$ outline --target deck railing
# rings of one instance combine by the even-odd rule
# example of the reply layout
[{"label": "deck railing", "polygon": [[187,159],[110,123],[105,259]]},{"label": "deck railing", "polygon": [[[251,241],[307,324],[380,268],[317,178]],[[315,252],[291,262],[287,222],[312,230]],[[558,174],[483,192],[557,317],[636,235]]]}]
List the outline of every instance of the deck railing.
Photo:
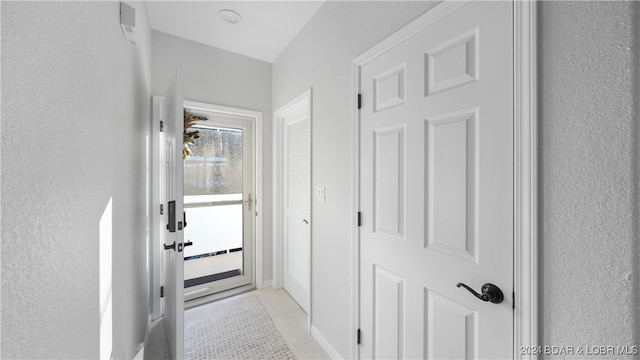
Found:
[{"label": "deck railing", "polygon": [[186,259],[226,252],[244,247],[243,246],[243,209],[242,194],[231,194],[227,195],[184,196],[184,207],[186,212],[187,226],[185,230],[185,241],[192,241],[193,245],[185,249],[184,257]]}]

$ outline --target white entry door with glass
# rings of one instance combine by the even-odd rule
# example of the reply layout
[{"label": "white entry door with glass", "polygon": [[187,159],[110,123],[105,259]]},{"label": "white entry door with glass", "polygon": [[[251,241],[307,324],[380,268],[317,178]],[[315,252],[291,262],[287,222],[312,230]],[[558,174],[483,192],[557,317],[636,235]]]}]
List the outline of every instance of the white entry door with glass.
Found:
[{"label": "white entry door with glass", "polygon": [[187,132],[198,131],[198,136],[189,147],[191,153],[184,159],[184,206],[186,214],[185,242],[193,244],[185,249],[184,258],[184,276],[185,300],[190,300],[222,291],[254,283],[254,270],[253,261],[255,209],[254,211],[255,192],[253,168],[254,126],[255,119],[244,116],[214,112],[196,108],[187,107],[197,121]]}]

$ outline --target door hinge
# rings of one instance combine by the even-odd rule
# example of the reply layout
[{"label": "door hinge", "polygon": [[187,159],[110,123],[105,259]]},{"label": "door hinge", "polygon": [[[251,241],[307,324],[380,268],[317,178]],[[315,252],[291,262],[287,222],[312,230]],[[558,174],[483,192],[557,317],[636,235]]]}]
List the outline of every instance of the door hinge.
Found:
[{"label": "door hinge", "polygon": [[356,336],[357,345],[360,345],[361,341],[361,330],[359,329],[357,329]]},{"label": "door hinge", "polygon": [[515,310],[516,299],[515,296],[515,292],[512,292],[512,309]]},{"label": "door hinge", "polygon": [[163,121],[160,121],[160,132],[163,132],[164,130],[164,125]]},{"label": "door hinge", "polygon": [[160,297],[163,298],[164,296],[164,286],[161,286],[160,291]]},{"label": "door hinge", "polygon": [[362,214],[363,213],[359,212],[357,214],[357,225],[358,227],[362,226]]},{"label": "door hinge", "polygon": [[160,204],[160,215],[163,215],[164,213],[164,208],[163,204]]},{"label": "door hinge", "polygon": [[361,109],[362,103],[362,97],[360,93],[358,93],[357,96],[357,109]]}]

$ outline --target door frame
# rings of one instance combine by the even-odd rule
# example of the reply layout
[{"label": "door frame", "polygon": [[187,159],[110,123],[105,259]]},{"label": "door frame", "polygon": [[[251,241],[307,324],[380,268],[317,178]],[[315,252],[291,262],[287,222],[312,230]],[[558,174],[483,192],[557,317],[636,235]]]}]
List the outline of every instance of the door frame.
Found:
[{"label": "door frame", "polygon": [[[284,205],[282,199],[284,194],[283,163],[284,150],[283,146],[284,142],[283,134],[284,128],[283,120],[286,115],[292,112],[299,110],[303,106],[307,108],[310,127],[310,173],[311,177],[310,184],[310,189],[312,189],[312,179],[313,169],[312,164],[313,152],[312,141],[313,126],[311,102],[312,92],[312,88],[309,88],[291,100],[274,112],[273,119],[273,162],[274,166],[273,183],[273,279],[272,287],[276,289],[284,287],[284,259],[283,248],[284,250],[283,237]],[[308,318],[309,322],[311,318],[312,300],[311,296],[312,290],[311,282],[312,276],[311,258],[312,248],[310,245],[309,282],[310,301]],[[311,197],[312,191],[310,191],[310,216],[311,220],[310,227],[310,240],[312,239],[313,219],[312,201]]]},{"label": "door frame", "polygon": [[[162,316],[160,290],[162,283],[162,252],[159,240],[159,232],[162,225],[162,217],[159,211],[159,169],[157,165],[159,161],[158,142],[158,136],[152,136],[160,131],[160,106],[162,102],[163,96],[152,95],[152,112],[150,140],[151,150],[149,156],[149,172],[151,176],[149,187],[151,191],[149,210],[151,223],[149,227],[151,249],[149,250],[151,259],[149,268],[150,284],[150,321],[156,320]],[[254,149],[254,202],[256,214],[255,223],[253,262],[254,266],[254,285],[258,288],[263,288],[263,218],[262,214],[263,192],[263,153],[262,149],[263,143],[263,112],[199,102],[184,100],[184,106],[210,111],[255,118],[253,135]]]},{"label": "door frame", "polygon": [[[513,359],[537,359],[537,355],[521,354],[520,349],[539,344],[538,316],[539,312],[538,289],[539,285],[538,274],[538,133],[537,106],[537,0],[518,1],[513,0],[514,119],[514,227],[514,278],[514,291],[515,295],[513,353]],[[352,291],[352,358],[359,358],[360,354],[356,339],[356,330],[360,325],[360,282],[359,267],[360,231],[357,220],[360,209],[360,113],[355,105],[359,102],[361,67],[449,14],[473,1],[445,0],[418,18],[369,49],[352,61],[351,81],[352,87],[352,155],[352,220],[352,281],[354,285]]]},{"label": "door frame", "polygon": [[[219,280],[214,283],[206,283],[198,285],[185,289],[185,300],[190,308],[194,303],[199,304],[204,301],[206,302],[210,296],[230,290],[247,286],[256,287],[256,262],[259,257],[256,255],[257,217],[255,216],[257,209],[251,207],[254,219],[252,219],[249,235],[249,243],[247,247],[243,238],[243,260],[246,259],[250,262],[249,267],[245,265],[243,275],[241,276]],[[183,105],[195,112],[201,111],[215,113],[223,115],[239,115],[248,120],[242,120],[243,125],[234,120],[221,120],[197,121],[196,125],[245,128],[250,136],[245,139],[251,143],[250,148],[250,163],[246,165],[250,168],[251,176],[247,179],[250,183],[249,188],[249,193],[253,197],[251,201],[255,204],[258,195],[256,191],[256,166],[257,160],[254,159],[257,153],[256,145],[256,124],[258,120],[257,116],[244,114],[248,111],[242,113],[242,109],[237,109],[209,104],[200,103],[186,100]],[[244,236],[246,228],[249,223],[243,221],[243,236]],[[250,280],[249,284],[238,285],[242,282],[246,282],[247,278]],[[243,205],[243,214],[246,211]],[[243,169],[245,163],[243,159]]]}]

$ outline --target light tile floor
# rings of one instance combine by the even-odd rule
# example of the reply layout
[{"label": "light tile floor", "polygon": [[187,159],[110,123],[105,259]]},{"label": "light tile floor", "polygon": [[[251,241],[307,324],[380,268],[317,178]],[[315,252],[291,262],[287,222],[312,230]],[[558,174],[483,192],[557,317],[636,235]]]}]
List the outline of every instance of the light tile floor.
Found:
[{"label": "light tile floor", "polygon": [[284,289],[275,290],[271,288],[256,290],[255,292],[268,312],[285,341],[296,357],[298,359],[331,359],[328,355],[308,331],[307,315],[289,295]]},{"label": "light tile floor", "polygon": [[[284,289],[278,289],[266,288],[238,295],[236,296],[241,296],[256,295],[264,306],[285,341],[296,357],[298,359],[331,359],[309,332],[307,328],[307,315],[289,295]],[[160,321],[152,324],[152,329],[145,342],[145,359],[169,359],[168,352],[165,346],[166,344],[163,323]]]},{"label": "light tile floor", "polygon": [[145,338],[144,351],[143,356],[144,360],[169,360],[170,358],[163,321],[162,318],[151,323],[149,331]]}]

